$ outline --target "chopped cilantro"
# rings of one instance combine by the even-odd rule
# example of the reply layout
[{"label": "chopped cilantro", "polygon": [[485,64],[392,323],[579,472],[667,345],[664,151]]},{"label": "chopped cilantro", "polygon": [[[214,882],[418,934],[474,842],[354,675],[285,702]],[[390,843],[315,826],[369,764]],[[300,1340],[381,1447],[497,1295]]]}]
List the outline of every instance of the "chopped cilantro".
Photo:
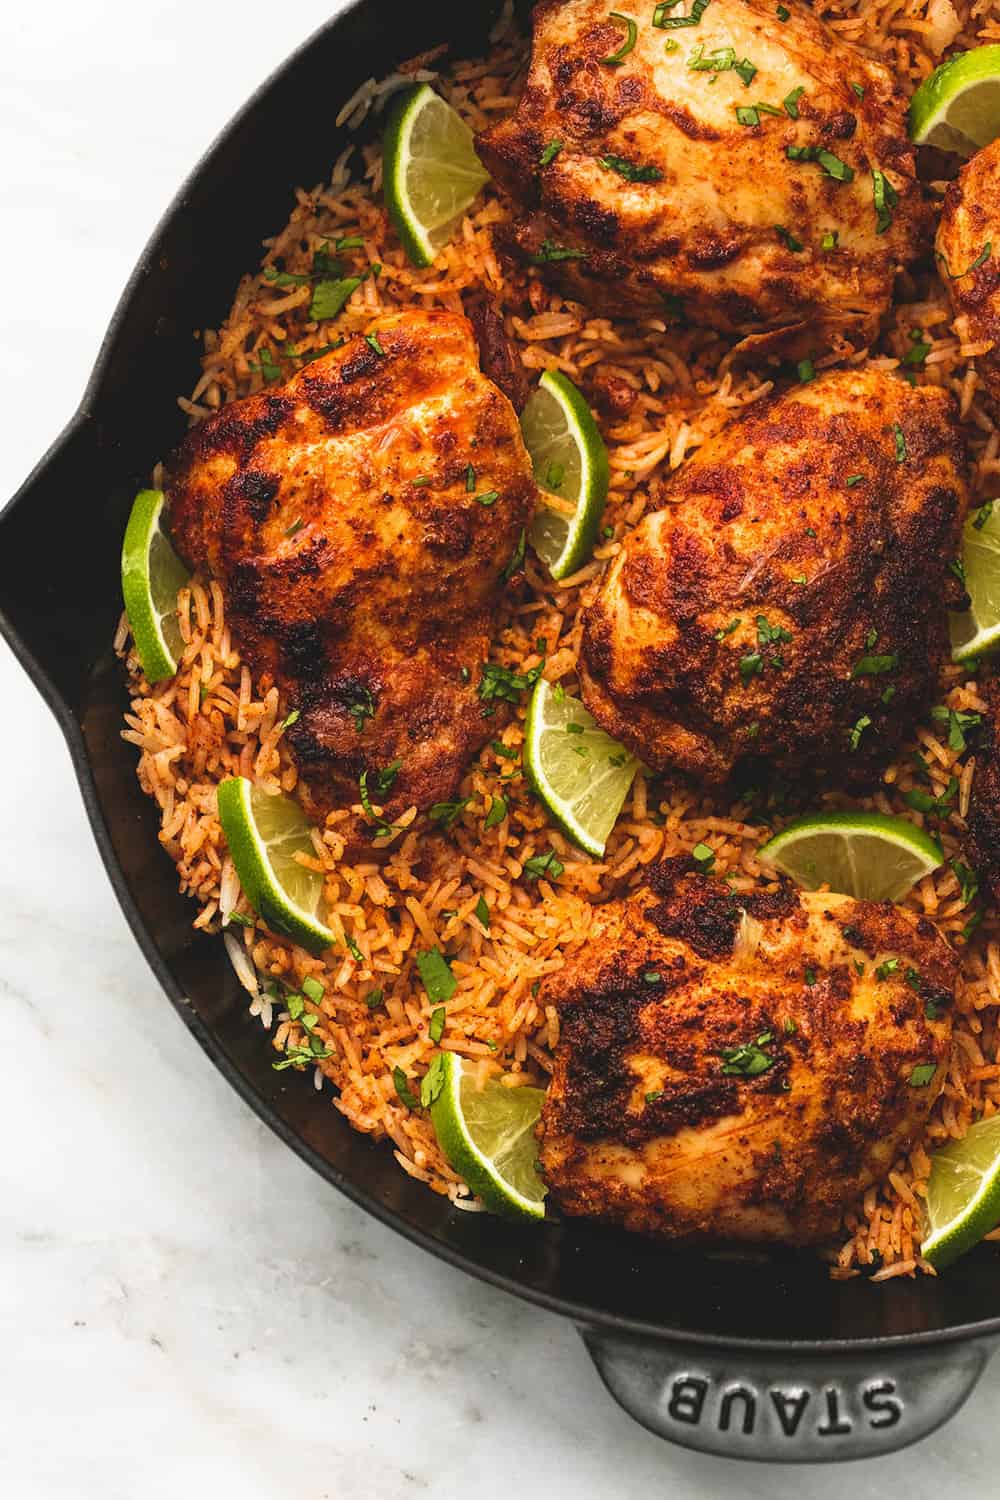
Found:
[{"label": "chopped cilantro", "polygon": [[893,219],[893,210],[898,204],[898,193],[881,170],[875,168],[872,173],[873,185],[873,198],[876,217],[876,234],[881,235],[891,226]]},{"label": "chopped cilantro", "polygon": [[606,65],[616,67],[621,66],[625,57],[635,48],[638,32],[637,24],[634,19],[619,12],[610,12],[609,19],[621,22],[626,28],[626,36],[620,47],[614,53],[600,60]]},{"label": "chopped cilantro", "polygon": [[587,251],[559,245],[547,236],[542,242],[538,252],[529,258],[532,264],[544,264],[574,259],[586,258]]},{"label": "chopped cilantro", "polygon": [[546,144],[541,153],[539,160],[539,165],[544,168],[552,163],[563,148],[563,141],[556,139],[552,139]]},{"label": "chopped cilantro", "polygon": [[445,1027],[446,1011],[444,1006],[438,1006],[432,1011],[429,1023],[429,1038],[435,1045],[440,1042]]},{"label": "chopped cilantro", "polygon": [[920,330],[911,329],[910,334],[911,343],[910,347],[903,356],[902,360],[903,366],[919,366],[923,364],[932,347]]},{"label": "chopped cilantro", "polygon": [[735,1047],[722,1048],[719,1055],[723,1058],[722,1073],[729,1076],[755,1077],[769,1069],[775,1063],[775,1058],[762,1049],[774,1040],[771,1031],[765,1031],[754,1040]]},{"label": "chopped cilantro", "polygon": [[788,145],[786,149],[786,157],[791,160],[818,163],[828,175],[838,181],[849,182],[853,180],[854,169],[828,150],[812,146],[802,146]]},{"label": "chopped cilantro", "polygon": [[433,803],[428,810],[428,816],[431,822],[437,823],[446,829],[450,829],[468,804],[471,798],[465,798],[454,801]]},{"label": "chopped cilantro", "polygon": [[992,242],[986,242],[979,254],[964,271],[952,272],[946,257],[938,252],[938,258],[943,262],[948,278],[953,280],[960,279],[977,269],[989,259],[992,253]]},{"label": "chopped cilantro", "polygon": [[805,86],[798,86],[789,93],[782,102],[784,110],[790,118],[797,120],[799,117],[798,102],[805,91]]},{"label": "chopped cilantro", "polygon": [[715,639],[720,642],[727,636],[732,633],[739,627],[742,622],[740,618],[735,618],[726,626],[715,631]]},{"label": "chopped cilantro", "polygon": [[379,340],[377,333],[369,333],[365,335],[365,341],[372,350],[381,357],[385,357],[385,351]]},{"label": "chopped cilantro", "polygon": [[707,874],[712,870],[716,857],[715,851],[709,846],[700,842],[692,850],[692,857],[702,873]]},{"label": "chopped cilantro", "polygon": [[897,958],[891,958],[878,965],[875,970],[875,975],[878,980],[884,981],[897,973],[900,967],[901,960]]},{"label": "chopped cilantro", "polygon": [[384,993],[383,988],[379,986],[369,992],[365,999],[366,1006],[370,1010],[375,1010],[382,1006],[384,999]]},{"label": "chopped cilantro", "polygon": [[981,724],[983,717],[979,714],[952,710],[943,705],[938,705],[931,710],[933,719],[948,723],[948,744],[950,749],[960,753],[964,751],[967,743],[964,731],[968,728],[973,728]]},{"label": "chopped cilantro", "polygon": [[882,675],[894,671],[898,668],[900,660],[898,654],[876,654],[861,656],[853,667],[851,673],[852,680],[865,676]]},{"label": "chopped cilantro", "polygon": [[481,678],[478,689],[479,697],[485,702],[497,699],[517,704],[521,692],[533,687],[541,673],[541,665],[537,666],[522,674],[496,663],[484,662],[481,667]]},{"label": "chopped cilantro", "polygon": [[483,927],[488,930],[490,929],[490,909],[484,897],[481,893],[477,901],[474,911],[477,918]]},{"label": "chopped cilantro", "polygon": [[353,685],[350,690],[351,695],[346,705],[349,713],[353,719],[356,732],[362,733],[367,721],[375,716],[375,704],[373,696],[369,689],[362,685]]},{"label": "chopped cilantro", "polygon": [[484,829],[490,829],[498,825],[507,816],[508,808],[504,798],[494,794],[490,808],[484,820]]},{"label": "chopped cilantro", "polygon": [[915,1066],[910,1073],[909,1082],[912,1087],[926,1087],[932,1080],[937,1070],[937,1065],[933,1061]]},{"label": "chopped cilantro", "polygon": [[798,362],[797,367],[798,380],[803,383],[809,383],[815,378],[816,372],[814,363],[812,359],[807,358]]},{"label": "chopped cilantro", "polygon": [[642,978],[643,983],[648,986],[654,986],[662,983],[662,974],[656,970],[648,970],[643,973]]},{"label": "chopped cilantro", "polygon": [[838,248],[839,240],[839,230],[832,230],[824,233],[821,240],[821,251],[828,252]]},{"label": "chopped cilantro", "polygon": [[301,987],[303,994],[315,1004],[318,1004],[322,999],[325,992],[323,984],[313,976],[308,976],[302,983]]},{"label": "chopped cilantro", "polygon": [[597,157],[598,164],[604,169],[615,174],[632,183],[653,183],[662,180],[663,172],[653,164],[636,164],[623,157],[612,155]]},{"label": "chopped cilantro", "polygon": [[516,574],[523,564],[526,550],[526,530],[522,527],[514,552],[501,573],[501,581],[506,583]]},{"label": "chopped cilantro", "polygon": [[956,858],[949,861],[952,870],[959,882],[961,898],[964,904],[969,904],[978,893],[979,883],[975,872],[969,867]]},{"label": "chopped cilantro", "polygon": [[439,948],[435,947],[426,952],[421,952],[416,955],[417,968],[429,1000],[434,1004],[445,1002],[451,998],[457,987],[457,983],[446,960]]},{"label": "chopped cilantro", "polygon": [[671,17],[666,14],[678,4],[680,0],[662,0],[655,7],[651,24],[657,29],[676,29],[697,26],[711,0],[694,0],[687,16]]},{"label": "chopped cilantro", "polygon": [[319,280],[314,287],[308,311],[309,321],[325,321],[338,315],[350,298],[361,284],[364,278],[357,276],[344,278]]},{"label": "chopped cilantro", "polygon": [[739,673],[742,681],[746,686],[754,676],[763,673],[763,657],[757,652],[747,654],[740,658],[739,665]]},{"label": "chopped cilantro", "polygon": [[549,849],[545,854],[534,855],[523,864],[523,872],[526,877],[533,880],[546,876],[553,880],[557,880],[563,872],[565,867],[558,859],[554,850]]},{"label": "chopped cilantro", "polygon": [[849,743],[852,751],[856,751],[859,747],[864,731],[870,727],[872,723],[870,716],[866,715],[861,715],[849,732]]},{"label": "chopped cilantro", "polygon": [[775,225],[775,231],[779,238],[785,245],[788,250],[795,253],[802,251],[804,247],[802,242],[795,237],[784,225]]},{"label": "chopped cilantro", "polygon": [[411,1109],[419,1108],[419,1101],[410,1088],[409,1079],[401,1066],[395,1066],[392,1075],[397,1094],[404,1105]]},{"label": "chopped cilantro", "polygon": [[772,625],[764,615],[757,615],[756,620],[759,644],[780,643],[786,643],[792,640],[792,633],[783,627]]},{"label": "chopped cilantro", "polygon": [[435,1101],[440,1094],[444,1086],[444,1053],[438,1053],[432,1060],[427,1072],[421,1082],[420,1091],[420,1103],[425,1108],[429,1108]]},{"label": "chopped cilantro", "polygon": [[892,423],[892,429],[894,437],[895,458],[897,463],[902,463],[907,459],[908,453],[905,437],[901,427],[898,423]]}]

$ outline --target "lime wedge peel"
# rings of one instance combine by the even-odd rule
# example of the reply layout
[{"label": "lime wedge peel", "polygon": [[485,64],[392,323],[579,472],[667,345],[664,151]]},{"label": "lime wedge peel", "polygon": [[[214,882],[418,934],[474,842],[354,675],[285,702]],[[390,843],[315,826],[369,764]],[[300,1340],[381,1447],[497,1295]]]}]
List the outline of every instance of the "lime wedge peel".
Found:
[{"label": "lime wedge peel", "polygon": [[443,1056],[443,1085],[429,1112],[444,1156],[489,1210],[506,1218],[543,1218],[546,1188],[535,1167],[538,1151],[535,1130],[545,1096],[544,1090],[525,1086],[507,1087],[494,1078],[488,1080],[481,1090],[476,1088],[476,1065],[465,1062],[454,1053],[446,1052]]},{"label": "lime wedge peel", "polygon": [[926,1208],[926,1224],[921,1254],[936,1269],[941,1270],[974,1246],[1000,1222],[1000,1115],[995,1115],[971,1125],[965,1136],[942,1147],[933,1154]]},{"label": "lime wedge peel", "polygon": [[284,796],[272,796],[258,789],[245,776],[225,779],[217,788],[220,820],[243,891],[251,906],[276,934],[289,938],[316,955],[336,943],[336,935],[319,918],[323,889],[323,877],[295,861],[296,852],[314,853],[308,822],[297,803]]},{"label": "lime wedge peel", "polygon": [[802,889],[813,890],[826,883],[832,890],[858,899],[900,901],[921,878],[938,868],[943,861],[942,849],[929,835],[905,818],[882,814],[845,811],[816,814],[797,819],[759,849],[760,860],[792,878]]},{"label": "lime wedge peel", "polygon": [[565,694],[544,679],[539,679],[531,695],[525,727],[524,765],[531,786],[559,827],[575,844],[597,859],[603,856],[607,839],[615,824],[640,764],[637,759],[601,730],[580,701]]},{"label": "lime wedge peel", "polygon": [[401,93],[391,108],[383,143],[383,185],[386,206],[410,262],[420,267],[429,267],[442,247],[450,240],[455,225],[489,179],[475,152],[473,132],[450,105],[426,83]]},{"label": "lime wedge peel", "polygon": [[910,104],[909,125],[911,138],[916,144],[930,145],[968,157],[1000,135],[1000,45],[988,45],[958,54],[941,65],[917,89]]},{"label": "lime wedge peel", "polygon": [[966,587],[971,599],[971,609],[964,613],[951,613],[949,619],[953,660],[960,662],[995,651],[1000,645],[1000,504],[993,502],[993,507],[981,524],[975,524],[983,513],[982,507],[964,527],[962,542],[962,555]]},{"label": "lime wedge peel", "polygon": [[[522,434],[532,462],[535,478],[542,492],[542,503],[533,520],[529,533],[531,544],[555,581],[569,576],[590,559],[609,489],[609,465],[607,451],[592,412],[578,388],[561,371],[546,371],[526,403],[521,419]],[[576,505],[572,515],[544,503],[546,491]]]},{"label": "lime wedge peel", "polygon": [[185,648],[177,617],[177,594],[190,575],[173,550],[161,524],[165,497],[162,491],[149,489],[138,493],[132,507],[123,542],[121,561],[121,579],[124,604],[143,671],[151,684],[173,677]]}]

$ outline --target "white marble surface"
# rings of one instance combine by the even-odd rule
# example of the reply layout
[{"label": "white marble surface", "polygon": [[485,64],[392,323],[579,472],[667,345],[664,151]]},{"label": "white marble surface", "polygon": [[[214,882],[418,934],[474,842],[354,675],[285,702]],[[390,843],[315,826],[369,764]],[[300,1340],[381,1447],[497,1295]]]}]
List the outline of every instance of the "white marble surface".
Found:
[{"label": "white marble surface", "polygon": [[[0,1494],[21,1500],[173,1500],[180,1495],[267,1500],[394,1500],[406,1494],[455,1497],[472,1484],[480,1498],[566,1494],[621,1497],[814,1496],[907,1494],[917,1500],[991,1492],[1000,1462],[1000,1362],[953,1425],[912,1452],[834,1473],[734,1467],[669,1448],[630,1423],[605,1396],[572,1327],[448,1270],[364,1216],[288,1154],[224,1084],[165,1003],[130,937],[99,864],[56,727],[3,646],[0,653],[0,971],[6,1042],[0,1055]],[[150,228],[191,161],[271,65],[325,17],[321,0],[251,10],[244,0],[91,0],[87,6],[42,0],[6,13],[0,57],[0,284],[5,289],[0,372],[0,498],[9,494],[72,412],[119,292]]]}]

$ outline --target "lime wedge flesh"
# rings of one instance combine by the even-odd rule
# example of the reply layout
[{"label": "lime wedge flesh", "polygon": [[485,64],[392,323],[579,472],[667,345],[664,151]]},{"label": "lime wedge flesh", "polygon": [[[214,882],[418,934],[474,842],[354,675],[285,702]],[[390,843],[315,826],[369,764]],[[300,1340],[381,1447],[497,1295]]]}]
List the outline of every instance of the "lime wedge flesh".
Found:
[{"label": "lime wedge flesh", "polygon": [[918,880],[940,866],[944,853],[935,841],[905,818],[869,813],[840,812],[812,815],[797,819],[759,850],[760,860],[791,877],[800,887],[811,891],[826,883],[833,891],[871,901],[900,901]]},{"label": "lime wedge flesh", "polygon": [[[546,371],[528,400],[521,416],[522,434],[532,462],[535,479],[542,491],[542,503],[533,520],[529,533],[530,543],[555,580],[564,578],[585,564],[590,558],[608,493],[609,471],[607,451],[590,408],[577,388],[562,372]],[[573,515],[545,504],[546,492],[576,506]]]},{"label": "lime wedge flesh", "polygon": [[165,494],[158,490],[142,490],[134,501],[124,537],[121,560],[122,592],[131,630],[144,672],[149,682],[153,683],[175,676],[184,645],[177,617],[177,593],[190,576],[175,553],[161,525]]},{"label": "lime wedge flesh", "polygon": [[958,54],[937,68],[915,93],[910,105],[909,120],[911,137],[916,143],[931,145],[968,157],[1000,135],[1000,45],[989,45]]},{"label": "lime wedge flesh", "polygon": [[428,84],[422,84],[400,95],[391,112],[384,139],[383,174],[385,203],[408,257],[416,266],[430,266],[439,250],[450,240],[457,221],[479,194],[488,177],[475,152],[472,132],[458,114]]},{"label": "lime wedge flesh", "polygon": [[640,763],[601,729],[580,701],[556,690],[551,684],[540,678],[533,691],[526,720],[524,764],[532,788],[567,836],[593,857],[601,857]]},{"label": "lime wedge flesh", "polygon": [[1000,1222],[1000,1115],[995,1115],[971,1125],[965,1136],[944,1146],[933,1154],[926,1209],[926,1218],[922,1254],[937,1269],[943,1268],[976,1244]]},{"label": "lime wedge flesh", "polygon": [[949,619],[953,660],[960,661],[994,651],[1000,644],[1000,504],[995,504],[979,527],[974,523],[983,516],[981,510],[965,525],[962,542],[962,554],[966,585],[971,601],[970,611],[963,613],[951,613]]},{"label": "lime wedge flesh", "polygon": [[545,1095],[544,1090],[525,1086],[508,1087],[491,1078],[480,1091],[475,1085],[476,1068],[453,1053],[444,1053],[444,1082],[440,1093],[431,1107],[431,1117],[441,1149],[451,1165],[492,1212],[508,1218],[543,1218],[546,1188],[536,1168],[538,1149],[535,1132]]},{"label": "lime wedge flesh", "polygon": [[264,793],[243,776],[223,780],[218,789],[219,818],[247,901],[275,933],[289,938],[314,953],[320,953],[336,941],[335,935],[320,919],[324,878],[295,860],[297,852],[315,856],[307,820],[298,804],[285,796]]}]

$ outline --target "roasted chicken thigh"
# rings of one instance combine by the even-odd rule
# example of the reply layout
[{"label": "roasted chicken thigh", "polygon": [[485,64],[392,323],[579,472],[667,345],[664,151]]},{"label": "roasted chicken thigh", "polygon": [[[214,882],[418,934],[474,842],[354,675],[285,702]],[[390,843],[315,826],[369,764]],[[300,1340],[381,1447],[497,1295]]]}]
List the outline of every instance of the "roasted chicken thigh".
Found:
[{"label": "roasted chicken thigh", "polygon": [[965,593],[948,565],[956,556],[968,499],[965,456],[951,397],[936,387],[916,387],[871,367],[827,374],[786,394],[758,401],[679,468],[664,491],[665,507],[647,516],[625,540],[585,618],[581,658],[584,701],[602,726],[657,771],[674,767],[718,783],[746,755],[764,755],[787,768],[819,761],[836,762],[843,776],[892,751],[925,703],[946,647],[946,606],[960,607]]},{"label": "roasted chicken thigh", "polygon": [[600,310],[648,316],[670,314],[738,336],[769,334],[772,342],[814,353],[840,334],[858,346],[871,341],[891,298],[896,270],[911,259],[927,224],[905,126],[905,101],[888,69],[835,35],[801,0],[790,0],[783,22],[772,0],[683,0],[641,7],[635,18],[610,13],[606,0],[543,0],[535,7],[532,65],[516,112],[481,133],[476,146],[489,172],[525,213],[506,237],[509,246],[556,277],[566,292]]},{"label": "roasted chicken thigh", "polygon": [[542,1172],[558,1207],[652,1234],[809,1243],[834,1234],[844,1209],[920,1138],[948,1060],[956,959],[930,923],[898,907],[788,889],[739,896],[723,883],[690,871],[690,861],[680,858],[653,870],[648,890],[597,910],[586,945],[544,986],[543,999],[558,1008],[561,1037],[540,1127]]},{"label": "roasted chicken thigh", "polygon": [[472,330],[466,318],[444,311],[410,311],[385,317],[276,388],[234,403],[193,429],[170,468],[167,488],[173,539],[189,564],[221,580],[227,619],[246,663],[282,686],[299,717],[288,734],[313,801],[357,800],[359,776],[397,764],[393,785],[371,784],[388,816],[414,803],[421,807],[451,796],[466,761],[494,728],[478,692],[495,610],[507,577],[517,569],[536,490],[516,415],[507,397],[481,372]]},{"label": "roasted chicken thigh", "polygon": [[948,185],[937,234],[937,251],[940,272],[949,292],[962,341],[985,347],[975,362],[987,395],[995,410],[1000,410],[1000,138],[982,150],[963,166],[956,181]]}]

